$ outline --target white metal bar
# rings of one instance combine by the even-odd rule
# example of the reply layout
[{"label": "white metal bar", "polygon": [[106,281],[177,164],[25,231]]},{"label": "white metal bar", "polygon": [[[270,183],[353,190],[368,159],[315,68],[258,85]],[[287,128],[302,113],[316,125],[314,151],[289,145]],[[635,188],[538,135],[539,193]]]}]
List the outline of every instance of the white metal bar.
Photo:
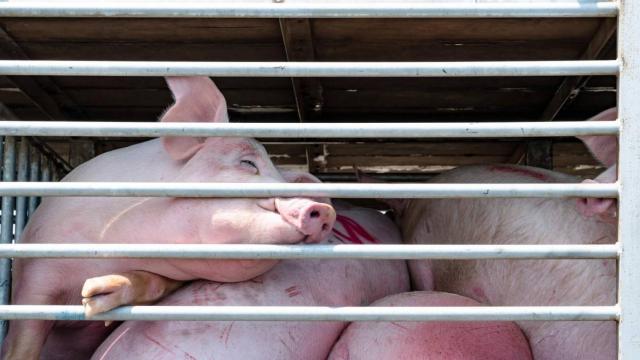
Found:
[{"label": "white metal bar", "polygon": [[25,182],[0,183],[0,194],[8,196],[92,196],[129,197],[293,197],[297,196],[314,197],[357,198],[487,198],[510,197],[589,197],[616,198],[618,193],[617,183],[602,184],[598,183],[550,184],[424,184],[406,183],[402,184],[342,183],[184,183],[134,182],[46,182],[44,171],[42,182],[37,183]]},{"label": "white metal bar", "polygon": [[[30,163],[29,180],[31,182],[40,182],[40,153],[36,147],[32,147],[30,159]],[[28,203],[28,212],[29,218],[33,214],[38,204],[38,200],[37,196],[30,196]]]},{"label": "white metal bar", "polygon": [[622,11],[619,18],[618,54],[623,65],[618,84],[618,107],[622,127],[620,137],[619,174],[622,196],[619,203],[619,240],[623,246],[619,265],[619,285],[618,294],[621,313],[619,328],[619,359],[635,359],[640,353],[640,242],[638,236],[640,232],[640,104],[637,100],[640,95],[640,22],[640,3],[636,0],[621,0]]},{"label": "white metal bar", "polygon": [[[0,231],[0,244],[10,244],[13,239],[13,232],[14,218],[13,214],[14,208],[14,198],[9,196],[3,195],[1,205],[2,213],[0,219],[1,228]],[[15,164],[16,160],[15,143],[15,137],[6,136],[4,140],[3,167],[2,182],[10,182],[15,180]],[[0,261],[0,305],[8,304],[10,300],[11,280],[11,258],[2,258]],[[0,343],[3,341],[7,330],[7,325],[6,321],[0,321]]]},{"label": "white metal bar", "polygon": [[618,306],[565,306],[543,307],[530,306],[498,307],[483,306],[465,307],[337,307],[305,306],[143,306],[123,307],[85,319],[82,306],[40,305],[0,305],[0,318],[7,319],[86,320],[157,320],[184,321],[489,321],[493,320],[508,321],[540,320],[545,321],[591,321],[616,320],[618,316]]},{"label": "white metal bar", "polygon": [[121,2],[111,1],[86,3],[69,1],[46,2],[42,1],[8,1],[0,4],[0,16],[5,17],[151,17],[210,18],[214,17],[233,18],[241,17],[266,18],[351,18],[356,17],[413,18],[429,18],[433,17],[446,18],[509,17],[612,17],[617,15],[617,4],[613,2],[555,2],[545,1],[526,3],[511,2],[459,3],[451,2],[413,1],[409,2],[397,1],[363,3],[357,2],[318,1],[314,2],[289,1],[283,2],[195,2],[191,1],[161,2]]},{"label": "white metal bar", "polygon": [[115,137],[210,136],[277,138],[343,138],[347,137],[370,138],[424,138],[447,137],[470,138],[499,137],[555,137],[597,135],[617,135],[619,130],[619,121],[588,122],[584,121],[562,122],[497,122],[475,123],[267,123],[201,123],[196,122],[164,123],[142,122],[83,122],[61,121],[1,121],[0,126],[0,134],[19,136],[111,136]]},{"label": "white metal bar", "polygon": [[[23,136],[20,141],[18,156],[18,162],[17,181],[22,182],[28,181],[29,173],[28,175],[29,167],[29,154],[30,150],[27,138]],[[18,197],[16,200],[16,209],[15,232],[15,240],[18,241],[26,224],[27,214],[27,197]]]},{"label": "white metal bar", "polygon": [[26,258],[37,257],[92,258],[160,258],[164,257],[193,259],[200,258],[235,259],[241,258],[262,259],[293,259],[314,258],[329,259],[348,258],[371,259],[532,259],[578,259],[617,258],[619,250],[617,244],[592,245],[416,245],[394,244],[282,245],[260,244],[55,244],[0,244],[0,257]]},{"label": "white metal bar", "polygon": [[560,76],[617,75],[619,70],[618,60],[527,61],[448,62],[179,62],[157,61],[89,61],[33,60],[0,60],[0,75],[59,76],[192,76],[197,75],[223,77],[461,77],[512,76]]}]

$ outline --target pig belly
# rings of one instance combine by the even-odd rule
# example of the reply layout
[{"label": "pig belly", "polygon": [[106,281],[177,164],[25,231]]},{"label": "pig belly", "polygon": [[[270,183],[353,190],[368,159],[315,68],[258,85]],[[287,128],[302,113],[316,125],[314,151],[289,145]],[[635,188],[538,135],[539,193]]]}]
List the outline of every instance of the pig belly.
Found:
[{"label": "pig belly", "polygon": [[[435,321],[433,322],[355,322],[350,324],[333,347],[328,360],[366,360],[370,359],[383,360],[410,359],[441,360],[523,360],[532,359],[528,343],[521,331],[515,323],[501,321],[455,322]],[[434,292],[409,292],[390,296],[375,302],[371,306],[481,306],[477,301],[454,294]]]},{"label": "pig belly", "polygon": [[[242,321],[166,322],[130,322],[121,325],[97,350],[92,359],[263,359],[324,359],[346,324],[342,322],[248,322]],[[200,305],[221,306],[225,305],[244,306],[256,305],[317,306],[355,306],[366,305],[381,297],[408,289],[408,276],[404,261],[308,260],[304,261],[284,261],[269,272],[253,280],[241,283],[229,284],[200,281],[183,288],[160,303],[160,305]]]},{"label": "pig belly", "polygon": [[[572,199],[453,199],[449,200],[426,200],[412,201],[407,207],[402,218],[405,241],[409,243],[444,244],[611,244],[616,242],[616,226],[579,215]],[[412,261],[409,265],[413,282],[417,289],[432,289],[465,295],[483,303],[499,306],[553,306],[584,305],[603,306],[616,304],[616,265],[614,260],[481,260],[441,261]],[[519,323],[529,340],[535,359],[616,359],[616,322],[547,322],[525,321]],[[571,179],[548,171],[524,167],[499,166],[497,171],[494,167],[479,167],[461,168],[435,178],[434,182],[470,183],[474,182],[533,183],[566,181]]]}]

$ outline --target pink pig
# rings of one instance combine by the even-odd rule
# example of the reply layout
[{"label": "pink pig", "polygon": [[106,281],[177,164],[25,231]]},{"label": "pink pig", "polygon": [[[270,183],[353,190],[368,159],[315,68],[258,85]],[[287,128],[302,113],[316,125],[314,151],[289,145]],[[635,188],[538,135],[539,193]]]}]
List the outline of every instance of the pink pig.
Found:
[{"label": "pink pig", "polygon": [[[333,347],[327,360],[365,360],[369,359],[384,360],[408,359],[451,360],[489,359],[494,360],[532,360],[528,342],[516,324],[504,321],[449,321],[401,322],[355,322],[350,324]],[[470,298],[448,293],[421,291],[395,294],[377,301],[370,306],[414,307],[419,306],[482,306]]]},{"label": "pink pig", "polygon": [[[233,359],[324,360],[347,323],[338,321],[126,321],[99,348],[91,359],[98,360],[112,360]],[[222,306],[276,305],[285,306],[363,306],[385,296],[409,290],[409,279],[405,261],[396,260],[340,259],[304,259],[283,261],[270,271],[253,280],[233,284],[199,281],[180,289],[161,301],[159,305],[172,305],[193,306],[199,305]],[[336,202],[338,216],[332,237],[326,242],[355,244],[401,243],[398,228],[385,216],[376,210],[354,207],[346,203]],[[65,349],[60,349],[58,353],[64,353]]]},{"label": "pink pig", "polygon": [[[577,138],[581,139],[597,160],[609,168],[593,180],[586,180],[583,182],[592,183],[616,183],[617,176],[618,139],[614,136],[583,136]],[[580,213],[588,217],[596,216],[600,220],[608,222],[615,223],[617,215],[617,203],[615,199],[587,198],[578,200],[577,206]],[[589,121],[611,121],[616,120],[618,114],[616,108],[610,108],[589,119]]]},{"label": "pink pig", "polygon": [[[276,198],[258,199],[222,198],[46,198],[32,217],[22,237],[23,243],[217,243],[271,243],[290,244],[319,242],[330,236],[336,213],[330,205],[305,198]],[[91,260],[63,259],[16,259],[14,269],[12,304],[79,304],[82,299],[88,315],[126,303],[136,304],[152,302],[173,291],[182,281],[200,279],[222,282],[246,281],[267,271],[277,262],[268,260],[97,259]],[[256,140],[245,138],[218,138],[164,137],[103,154],[75,169],[62,181],[215,182],[241,182],[262,183],[285,182],[284,178],[271,162],[264,148]],[[4,359],[39,359],[43,346],[67,346],[67,358],[87,358],[113,328],[105,328],[102,322],[58,322],[35,320],[11,321],[8,335],[2,349]],[[192,121],[213,122],[228,122],[224,97],[208,77],[175,77],[166,79],[176,101],[160,119],[164,122]],[[131,283],[146,283],[145,292],[133,287]],[[86,279],[107,274],[117,274],[93,279],[82,286]]]},{"label": "pink pig", "polygon": [[[405,243],[430,244],[612,244],[616,241],[616,225],[594,220],[579,214],[572,199],[551,198],[547,199],[499,198],[495,199],[431,199],[399,201],[395,204],[399,213],[399,221]],[[485,304],[497,306],[607,306],[616,304],[616,261],[607,259],[571,260],[477,260],[416,260],[408,261],[414,289],[443,291],[463,295]],[[521,321],[517,323],[528,338],[534,359],[539,360],[565,359],[570,360],[592,360],[615,359],[617,338],[615,321]],[[576,178],[547,170],[521,166],[494,165],[461,167],[442,174],[429,181],[433,183],[565,183],[578,182]]]}]

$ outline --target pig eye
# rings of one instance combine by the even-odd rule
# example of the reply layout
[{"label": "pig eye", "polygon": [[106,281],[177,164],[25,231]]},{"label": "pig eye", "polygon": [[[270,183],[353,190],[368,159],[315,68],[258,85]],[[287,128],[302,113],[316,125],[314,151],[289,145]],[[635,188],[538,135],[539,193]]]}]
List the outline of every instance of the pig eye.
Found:
[{"label": "pig eye", "polygon": [[240,162],[243,164],[245,164],[255,169],[255,172],[258,173],[258,168],[256,164],[252,161],[250,160],[241,160]]}]

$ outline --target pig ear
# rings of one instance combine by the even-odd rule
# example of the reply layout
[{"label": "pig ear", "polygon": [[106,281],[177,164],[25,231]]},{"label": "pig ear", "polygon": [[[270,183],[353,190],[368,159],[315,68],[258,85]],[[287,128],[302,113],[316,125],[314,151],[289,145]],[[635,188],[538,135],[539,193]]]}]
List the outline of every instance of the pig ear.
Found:
[{"label": "pig ear", "polygon": [[[581,136],[580,139],[599,162],[606,166],[611,166],[617,163],[618,147],[618,141],[616,136]],[[588,121],[612,121],[617,119],[617,108],[611,108],[604,111],[589,119]]]},{"label": "pig ear", "polygon": [[[378,200],[386,204],[399,216],[403,214],[405,208],[408,203],[408,199],[382,198]],[[354,166],[356,178],[359,183],[385,183],[385,181],[376,178],[368,175],[363,172],[358,168]]]},{"label": "pig ear", "polygon": [[319,179],[311,174],[306,172],[290,170],[285,170],[279,169],[281,174],[285,180],[289,183],[322,183]]},{"label": "pig ear", "polygon": [[[222,94],[209,77],[166,77],[165,79],[175,100],[174,104],[162,115],[160,122],[228,122],[226,102]],[[194,155],[203,145],[205,138],[185,137],[164,137],[162,141],[165,149],[171,157],[177,160],[187,159]]]}]

